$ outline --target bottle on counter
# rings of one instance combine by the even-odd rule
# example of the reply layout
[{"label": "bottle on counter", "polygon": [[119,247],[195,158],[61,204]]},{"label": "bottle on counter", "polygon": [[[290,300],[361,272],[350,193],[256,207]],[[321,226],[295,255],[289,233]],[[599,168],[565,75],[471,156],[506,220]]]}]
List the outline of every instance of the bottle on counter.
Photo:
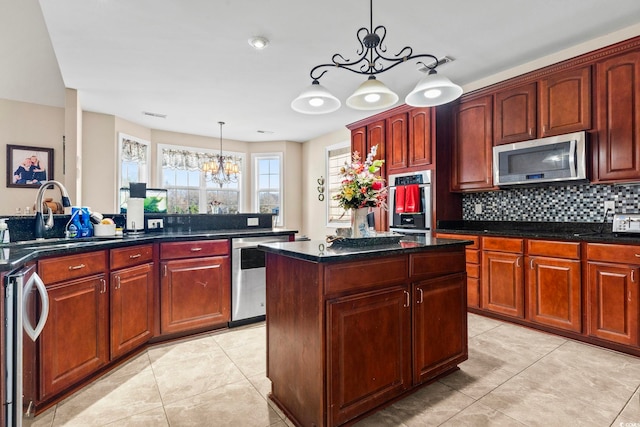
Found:
[{"label": "bottle on counter", "polygon": [[93,227],[90,220],[90,215],[88,207],[82,207],[81,210],[81,216],[80,214],[81,220],[80,237],[89,237],[93,236]]}]

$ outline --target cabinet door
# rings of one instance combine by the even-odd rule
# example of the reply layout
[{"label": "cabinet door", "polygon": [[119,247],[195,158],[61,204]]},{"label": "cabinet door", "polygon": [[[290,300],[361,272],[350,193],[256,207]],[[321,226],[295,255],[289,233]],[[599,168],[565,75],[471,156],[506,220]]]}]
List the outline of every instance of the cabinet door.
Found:
[{"label": "cabinet door", "polygon": [[104,275],[98,275],[46,287],[49,297],[49,313],[46,325],[39,339],[40,349],[39,365],[41,374],[40,391],[40,400],[46,399],[87,377],[108,362],[108,341],[107,337],[108,319],[108,288]]},{"label": "cabinet door", "polygon": [[451,368],[452,364],[456,364],[466,360],[468,354],[467,341],[466,288],[466,274],[462,273],[422,282],[415,284],[413,289],[414,311],[413,317],[414,323],[414,369],[413,378],[415,384],[421,383],[434,377]]},{"label": "cabinet door", "polygon": [[493,123],[492,106],[492,96],[487,96],[462,102],[454,110],[453,116],[454,130],[454,136],[452,156],[452,181],[451,185],[452,191],[487,189],[492,188],[492,154],[493,138],[492,127]]},{"label": "cabinet door", "polygon": [[167,261],[161,264],[162,275],[161,282],[161,333],[169,333],[186,331],[226,324],[229,320],[230,314],[230,287],[229,256],[201,258]]},{"label": "cabinet door", "polygon": [[596,171],[598,180],[602,181],[629,180],[636,180],[640,178],[640,52],[636,51],[605,60],[597,64],[597,126],[598,130]]},{"label": "cabinet door", "polygon": [[432,132],[434,131],[432,124],[435,121],[431,119],[435,112],[435,108],[414,108],[409,111],[409,154],[408,167],[427,166],[433,164],[433,148],[432,141],[435,140]]},{"label": "cabinet door", "polygon": [[496,93],[495,98],[494,145],[498,145],[533,139],[537,137],[536,126],[536,92],[537,88],[536,83],[529,84]]},{"label": "cabinet door", "polygon": [[360,155],[366,155],[367,151],[367,147],[366,143],[367,139],[367,130],[365,126],[359,128],[353,129],[351,133],[351,151],[352,153],[357,151]]},{"label": "cabinet door", "polygon": [[544,137],[591,129],[591,67],[587,66],[582,68],[555,73],[544,79],[540,80],[538,101],[539,109],[539,137]]},{"label": "cabinet door", "polygon": [[110,354],[112,360],[138,347],[146,342],[153,336],[153,294],[154,284],[153,263],[148,263],[139,266],[112,272],[110,282],[111,286],[110,299],[111,303]]},{"label": "cabinet door", "polygon": [[328,368],[328,406],[330,425],[339,425],[391,399],[411,387],[411,311],[409,293],[403,285],[379,292],[341,298],[330,301],[327,306],[328,326],[327,334]]},{"label": "cabinet door", "polygon": [[638,286],[638,268],[632,268],[628,265],[588,262],[588,292],[587,305],[589,322],[588,327],[588,335],[619,343],[637,346],[639,342],[639,330],[638,325],[639,321]]},{"label": "cabinet door", "polygon": [[522,255],[508,252],[498,252],[484,251],[483,254],[482,275],[483,275],[481,296],[482,300],[482,308],[494,312],[519,318],[524,318],[524,301]]},{"label": "cabinet door", "polygon": [[579,260],[539,257],[527,257],[528,315],[531,321],[538,323],[576,332],[582,332],[581,287],[581,264]]},{"label": "cabinet door", "polygon": [[386,119],[386,160],[385,162],[387,171],[390,175],[394,171],[407,169],[408,165],[408,115],[406,112],[397,114]]}]

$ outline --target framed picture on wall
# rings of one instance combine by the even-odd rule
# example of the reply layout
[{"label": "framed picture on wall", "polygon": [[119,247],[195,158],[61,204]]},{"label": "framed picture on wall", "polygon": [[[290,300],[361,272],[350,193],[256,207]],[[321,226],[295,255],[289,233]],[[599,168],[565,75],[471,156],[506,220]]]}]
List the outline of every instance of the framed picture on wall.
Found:
[{"label": "framed picture on wall", "polygon": [[53,179],[53,148],[48,148],[14,145],[7,145],[7,163],[6,168],[7,172],[7,187],[28,188],[39,188],[42,182]]}]

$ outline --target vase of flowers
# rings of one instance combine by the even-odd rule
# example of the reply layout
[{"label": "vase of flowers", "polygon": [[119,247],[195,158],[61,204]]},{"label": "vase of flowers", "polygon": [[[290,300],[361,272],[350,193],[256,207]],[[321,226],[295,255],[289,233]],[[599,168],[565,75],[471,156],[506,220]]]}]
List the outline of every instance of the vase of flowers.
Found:
[{"label": "vase of flowers", "polygon": [[372,147],[364,162],[357,151],[352,154],[352,161],[341,167],[340,174],[342,178],[340,191],[333,197],[345,211],[350,210],[352,224],[351,237],[365,237],[369,236],[366,216],[371,208],[380,207],[386,209],[387,190],[384,179],[378,173],[385,160],[374,160],[377,150],[377,145]]}]

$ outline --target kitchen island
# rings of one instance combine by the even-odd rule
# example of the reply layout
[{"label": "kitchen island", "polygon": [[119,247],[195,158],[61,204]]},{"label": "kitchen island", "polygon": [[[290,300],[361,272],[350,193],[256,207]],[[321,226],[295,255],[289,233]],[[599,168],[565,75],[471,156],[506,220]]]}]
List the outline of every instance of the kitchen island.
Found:
[{"label": "kitchen island", "polygon": [[465,245],[471,242],[428,238],[374,246],[351,247],[315,241],[264,244],[258,247],[267,252],[267,376],[272,382],[271,398],[297,426],[335,426],[353,422],[410,393],[418,387],[452,371],[468,357],[466,300]]}]

